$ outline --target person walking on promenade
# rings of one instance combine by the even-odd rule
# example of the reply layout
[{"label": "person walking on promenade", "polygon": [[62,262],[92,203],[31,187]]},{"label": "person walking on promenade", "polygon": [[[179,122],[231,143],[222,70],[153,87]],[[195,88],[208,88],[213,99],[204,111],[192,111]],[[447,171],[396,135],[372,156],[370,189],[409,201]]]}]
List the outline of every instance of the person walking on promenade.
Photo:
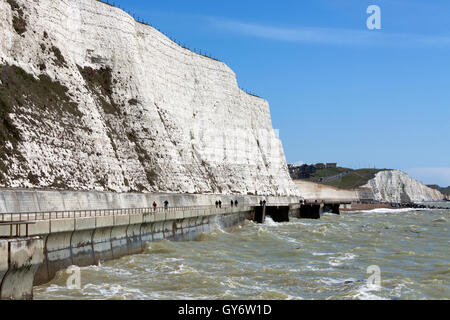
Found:
[{"label": "person walking on promenade", "polygon": [[222,208],[222,203],[220,199],[219,202],[219,208]]},{"label": "person walking on promenade", "polygon": [[164,203],[164,208],[167,210],[169,207],[169,202],[166,200]]},{"label": "person walking on promenade", "polygon": [[154,200],[153,205],[154,211],[156,211],[157,205],[157,204]]},{"label": "person walking on promenade", "polygon": [[235,200],[235,207],[238,207],[238,202],[239,201]]},{"label": "person walking on promenade", "polygon": [[263,202],[264,201],[260,200],[260,206],[263,206]]},{"label": "person walking on promenade", "polygon": [[219,202],[217,201],[215,203],[217,209],[219,206]]},{"label": "person walking on promenade", "polygon": [[231,205],[232,209],[234,205],[234,201],[232,200],[231,200]]}]

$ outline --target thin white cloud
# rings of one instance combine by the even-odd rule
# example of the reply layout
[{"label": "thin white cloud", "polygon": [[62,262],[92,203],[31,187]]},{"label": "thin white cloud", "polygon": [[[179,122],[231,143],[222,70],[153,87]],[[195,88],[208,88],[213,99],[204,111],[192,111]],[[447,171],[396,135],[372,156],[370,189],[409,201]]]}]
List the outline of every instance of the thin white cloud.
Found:
[{"label": "thin white cloud", "polygon": [[450,186],[450,168],[412,168],[410,169],[404,170],[412,177],[426,184],[436,184],[445,187]]},{"label": "thin white cloud", "polygon": [[339,29],[311,27],[305,27],[287,28],[248,23],[230,20],[213,18],[208,18],[209,22],[218,28],[248,36],[287,42],[309,43],[314,44],[337,45],[377,45],[388,46],[407,45],[430,46],[450,46],[450,36],[420,35],[412,34],[390,33],[380,30],[375,31],[365,30]]}]

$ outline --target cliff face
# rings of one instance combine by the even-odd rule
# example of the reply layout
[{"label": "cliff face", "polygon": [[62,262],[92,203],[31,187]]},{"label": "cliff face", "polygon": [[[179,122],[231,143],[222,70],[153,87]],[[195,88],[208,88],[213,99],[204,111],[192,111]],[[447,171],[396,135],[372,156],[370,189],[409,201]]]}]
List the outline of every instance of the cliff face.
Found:
[{"label": "cliff face", "polygon": [[444,195],[437,190],[431,189],[420,182],[413,179],[403,172],[395,170],[396,171],[383,171],[378,173],[375,178],[369,181],[363,188],[369,188],[373,191],[374,199],[378,201],[396,203],[431,201],[439,201],[445,199]]},{"label": "cliff face", "polygon": [[0,186],[9,187],[57,188],[79,190],[95,190],[200,193],[225,193],[283,195],[298,195],[297,191],[288,174],[283,148],[272,127],[269,106],[265,100],[242,92],[238,87],[235,75],[225,64],[196,54],[179,46],[153,28],[137,22],[124,11],[94,0],[0,0]]}]

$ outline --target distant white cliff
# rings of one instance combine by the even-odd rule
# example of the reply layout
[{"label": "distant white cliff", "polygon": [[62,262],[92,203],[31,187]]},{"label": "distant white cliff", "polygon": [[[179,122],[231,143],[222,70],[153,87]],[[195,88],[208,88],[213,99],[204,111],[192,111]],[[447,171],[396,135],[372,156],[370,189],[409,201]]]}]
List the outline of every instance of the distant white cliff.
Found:
[{"label": "distant white cliff", "polygon": [[377,174],[374,179],[370,180],[363,188],[372,189],[374,200],[384,202],[399,203],[430,201],[440,201],[445,199],[445,196],[437,190],[428,187],[422,183],[412,178],[406,173],[396,170],[390,171],[382,171]]}]

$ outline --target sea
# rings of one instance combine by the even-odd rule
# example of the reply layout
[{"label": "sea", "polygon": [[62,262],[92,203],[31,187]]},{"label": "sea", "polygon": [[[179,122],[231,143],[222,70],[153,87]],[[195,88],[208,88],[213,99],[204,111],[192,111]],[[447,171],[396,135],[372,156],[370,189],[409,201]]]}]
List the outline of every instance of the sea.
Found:
[{"label": "sea", "polygon": [[81,268],[78,286],[66,286],[72,273],[66,270],[60,271],[51,283],[34,288],[34,299],[39,300],[205,300],[334,300],[358,299],[371,300],[450,299],[450,202],[432,204],[449,209],[444,210],[422,209],[378,209],[369,211],[345,212],[340,215],[326,214],[319,220],[307,220],[293,219],[287,223],[276,223],[268,217],[264,225],[249,221],[231,230],[223,230],[219,224],[213,234],[200,234],[194,242],[174,242],[165,240],[147,244],[144,254],[135,255],[93,266]]}]

